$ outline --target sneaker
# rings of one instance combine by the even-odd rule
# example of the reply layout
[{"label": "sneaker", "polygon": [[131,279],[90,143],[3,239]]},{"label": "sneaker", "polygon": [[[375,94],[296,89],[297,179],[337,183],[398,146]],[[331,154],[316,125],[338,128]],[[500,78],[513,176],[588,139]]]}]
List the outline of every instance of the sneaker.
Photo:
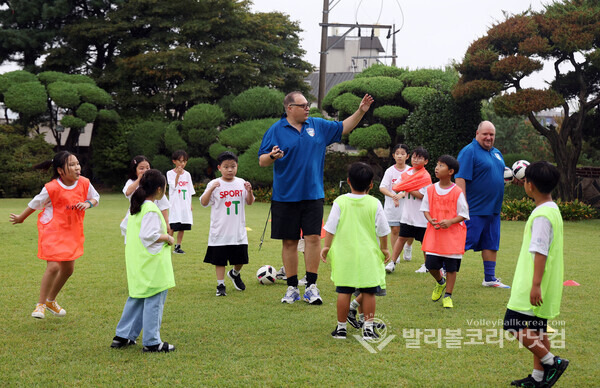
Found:
[{"label": "sneaker", "polygon": [[336,327],[332,333],[331,334],[332,337],[336,339],[346,339],[347,337],[347,333],[346,329],[341,329],[336,326]]},{"label": "sneaker", "polygon": [[175,346],[166,342],[162,342],[162,343],[156,345],[150,346],[144,346],[143,351],[144,352],[170,352],[175,350]]},{"label": "sneaker", "polygon": [[385,271],[388,273],[390,273],[394,272],[396,264],[392,259],[385,267]]},{"label": "sneaker", "polygon": [[115,336],[112,341],[111,345],[109,346],[112,348],[122,348],[131,345],[135,345],[136,341],[117,336]]},{"label": "sneaker", "polygon": [[236,289],[240,291],[245,291],[246,287],[241,278],[241,274],[239,272],[237,276],[233,274],[232,270],[231,270],[227,272],[227,276],[232,280],[234,285]]},{"label": "sneaker", "polygon": [[403,250],[404,250],[403,257],[405,261],[411,261],[412,257],[412,245],[405,244]]},{"label": "sneaker", "polygon": [[55,301],[46,301],[45,305],[46,309],[53,313],[55,316],[59,317],[63,317],[66,315],[66,311]]},{"label": "sneaker", "polygon": [[216,296],[226,296],[226,286],[223,284],[218,284],[216,290]]},{"label": "sneaker", "polygon": [[37,303],[36,306],[35,310],[32,312],[31,316],[35,318],[42,319],[46,318],[45,317],[45,312],[46,306],[42,303]]},{"label": "sneaker", "polygon": [[373,327],[378,330],[384,330],[386,327],[385,323],[378,321],[374,322],[373,323]]},{"label": "sneaker", "polygon": [[567,368],[569,364],[569,360],[554,356],[554,364],[550,365],[543,364],[544,372],[544,376],[542,381],[543,387],[552,387],[560,377]]},{"label": "sneaker", "polygon": [[515,380],[511,382],[511,386],[524,387],[531,387],[533,388],[538,387],[542,387],[542,382],[538,382],[531,376],[533,375],[528,375],[527,377],[519,380]]},{"label": "sneaker", "polygon": [[284,266],[282,266],[276,274],[276,278],[280,280],[285,280],[287,279]]},{"label": "sneaker", "polygon": [[285,295],[281,300],[281,302],[284,303],[292,304],[296,301],[300,300],[300,296],[299,291],[297,287],[289,286],[288,287]]},{"label": "sneaker", "polygon": [[415,273],[426,273],[430,271],[427,269],[425,264],[422,264],[420,268],[415,271]]},{"label": "sneaker", "polygon": [[440,271],[440,273],[442,277],[446,277],[446,273],[447,274],[445,269],[441,268]]},{"label": "sneaker", "polygon": [[443,305],[443,308],[453,308],[453,302],[450,296],[446,297],[444,297],[442,301]]},{"label": "sneaker", "polygon": [[186,253],[182,250],[180,246],[178,246],[174,248],[173,252],[177,254],[184,254]]},{"label": "sneaker", "polygon": [[357,310],[353,309],[350,309],[347,318],[347,322],[353,327],[357,329],[361,329],[363,322],[358,320],[357,319]]},{"label": "sneaker", "polygon": [[303,278],[298,281],[298,284],[301,286],[306,286],[307,282],[306,278],[306,274]]},{"label": "sneaker", "polygon": [[306,288],[305,292],[303,297],[306,302],[313,305],[321,305],[323,302],[320,296],[320,294],[316,284],[311,284],[310,286]]},{"label": "sneaker", "polygon": [[363,329],[363,340],[368,341],[375,341],[379,339],[379,335],[374,331],[371,329]]},{"label": "sneaker", "polygon": [[446,288],[446,282],[443,282],[445,283],[440,285],[440,284],[436,282],[436,284],[432,293],[432,294],[431,298],[434,302],[439,300],[442,296]]},{"label": "sneaker", "polygon": [[485,281],[485,279],[482,283],[482,286],[488,287],[505,288],[510,289],[511,287],[502,283],[500,280],[500,278],[496,278],[496,280],[492,281]]}]

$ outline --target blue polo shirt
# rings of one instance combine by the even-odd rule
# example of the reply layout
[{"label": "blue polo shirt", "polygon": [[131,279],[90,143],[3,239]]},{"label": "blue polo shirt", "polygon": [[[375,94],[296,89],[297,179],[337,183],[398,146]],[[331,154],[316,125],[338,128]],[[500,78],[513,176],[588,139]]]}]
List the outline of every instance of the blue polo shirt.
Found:
[{"label": "blue polo shirt", "polygon": [[263,137],[258,156],[270,152],[276,144],[284,153],[284,157],[275,161],[273,168],[273,191],[272,200],[283,202],[296,202],[304,200],[312,200],[324,198],[323,177],[326,146],[341,141],[343,122],[325,120],[320,118],[309,117],[303,125],[300,132],[289,123],[285,114],[281,119],[269,128]]},{"label": "blue polo shirt", "polygon": [[466,182],[466,197],[469,207],[469,214],[482,216],[487,215],[499,214],[501,210],[504,191],[504,179],[503,177],[505,165],[501,152],[497,149],[493,148],[489,151],[481,147],[479,143],[474,139],[471,144],[464,147],[458,155],[459,171],[454,178],[463,178]]}]

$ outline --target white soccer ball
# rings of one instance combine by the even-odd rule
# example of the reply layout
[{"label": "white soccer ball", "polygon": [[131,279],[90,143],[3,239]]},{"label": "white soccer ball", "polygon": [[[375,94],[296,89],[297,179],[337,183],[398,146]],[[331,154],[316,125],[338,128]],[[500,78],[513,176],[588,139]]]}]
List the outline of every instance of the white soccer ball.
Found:
[{"label": "white soccer ball", "polygon": [[504,174],[504,181],[505,185],[506,185],[510,184],[513,180],[514,177],[512,169],[508,168],[510,167],[505,167]]},{"label": "white soccer ball", "polygon": [[274,267],[273,267],[269,265],[264,265],[258,269],[256,276],[259,283],[264,284],[266,285],[275,283],[276,279],[276,274],[277,272]]},{"label": "white soccer ball", "polygon": [[525,171],[527,167],[530,163],[528,161],[524,160],[518,160],[513,164],[512,168],[513,174],[515,178],[522,181],[524,179],[525,175]]}]

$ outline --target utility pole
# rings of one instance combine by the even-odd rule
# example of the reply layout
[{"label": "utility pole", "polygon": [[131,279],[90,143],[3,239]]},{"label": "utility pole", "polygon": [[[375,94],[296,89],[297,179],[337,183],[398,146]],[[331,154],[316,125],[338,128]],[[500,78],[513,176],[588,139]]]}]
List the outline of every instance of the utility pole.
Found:
[{"label": "utility pole", "polygon": [[[392,39],[393,39],[392,44],[392,66],[395,67],[396,67],[396,33],[394,33]],[[395,31],[395,24],[393,24],[393,26],[392,30]]]},{"label": "utility pole", "polygon": [[328,26],[329,4],[329,0],[323,0],[322,32],[321,43],[320,59],[319,78],[318,101],[318,109],[322,109],[322,102],[325,96],[326,80],[327,54],[327,48]]}]

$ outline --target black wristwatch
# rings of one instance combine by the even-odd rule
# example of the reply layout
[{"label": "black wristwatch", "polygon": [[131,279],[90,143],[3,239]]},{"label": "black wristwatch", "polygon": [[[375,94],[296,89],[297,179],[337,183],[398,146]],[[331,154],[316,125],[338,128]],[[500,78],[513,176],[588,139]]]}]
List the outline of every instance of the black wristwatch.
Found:
[{"label": "black wristwatch", "polygon": [[275,157],[271,154],[269,154],[269,157],[273,160],[275,160]]}]

